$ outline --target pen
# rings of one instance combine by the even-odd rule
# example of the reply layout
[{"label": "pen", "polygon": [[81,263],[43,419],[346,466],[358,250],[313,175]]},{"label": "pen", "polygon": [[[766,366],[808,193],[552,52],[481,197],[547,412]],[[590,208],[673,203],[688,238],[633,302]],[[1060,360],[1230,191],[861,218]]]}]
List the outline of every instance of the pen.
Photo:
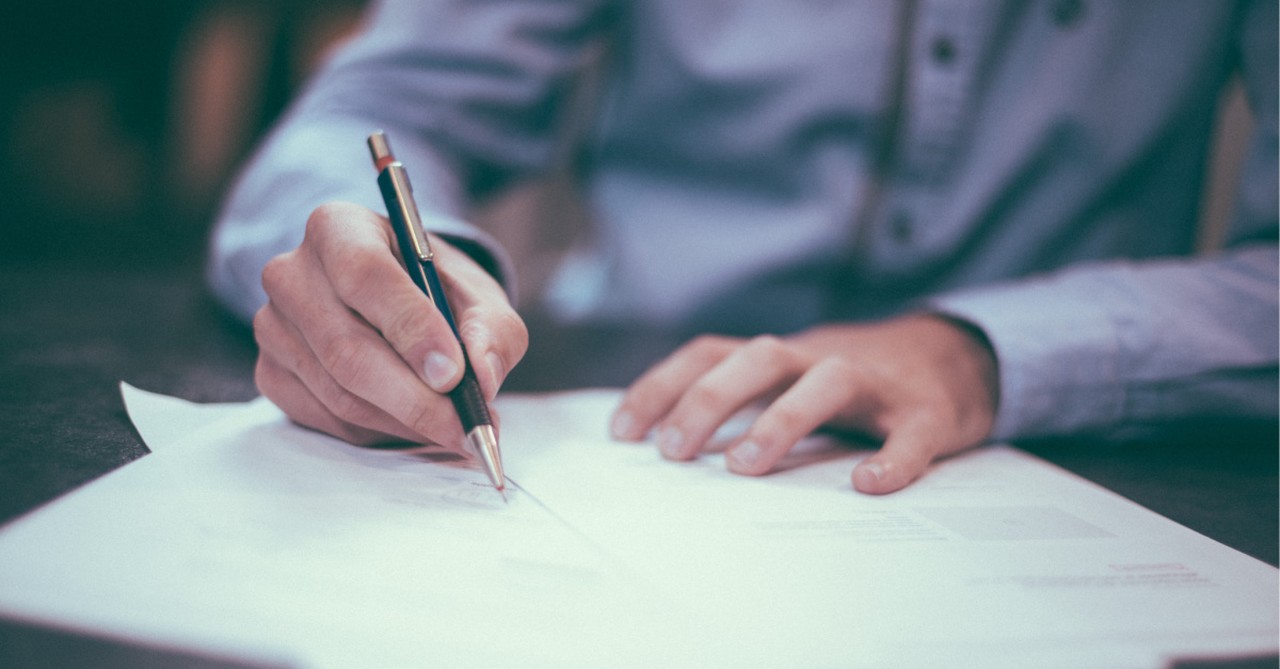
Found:
[{"label": "pen", "polygon": [[443,315],[462,349],[464,364],[464,377],[449,393],[462,424],[468,445],[480,456],[489,479],[505,500],[505,482],[498,443],[492,420],[436,269],[433,250],[423,229],[408,177],[403,165],[392,154],[387,137],[381,130],[368,137],[368,145],[378,172],[378,182],[406,268],[412,280]]}]

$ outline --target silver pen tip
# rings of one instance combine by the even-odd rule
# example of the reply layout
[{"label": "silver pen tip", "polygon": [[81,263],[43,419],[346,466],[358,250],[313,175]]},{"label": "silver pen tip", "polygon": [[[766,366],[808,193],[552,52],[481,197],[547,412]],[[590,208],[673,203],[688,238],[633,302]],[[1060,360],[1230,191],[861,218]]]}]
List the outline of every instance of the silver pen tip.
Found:
[{"label": "silver pen tip", "polygon": [[479,425],[466,435],[470,447],[480,458],[494,487],[501,493],[505,487],[505,480],[497,438],[491,425]]}]

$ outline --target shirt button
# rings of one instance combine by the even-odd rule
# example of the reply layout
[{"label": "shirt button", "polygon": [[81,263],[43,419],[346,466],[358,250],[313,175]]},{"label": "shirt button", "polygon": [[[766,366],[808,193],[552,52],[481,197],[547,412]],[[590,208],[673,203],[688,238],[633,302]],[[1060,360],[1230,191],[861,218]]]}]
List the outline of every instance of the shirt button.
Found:
[{"label": "shirt button", "polygon": [[951,38],[944,36],[938,36],[933,39],[930,46],[930,54],[934,62],[940,65],[947,65],[955,61],[957,50],[954,42]]},{"label": "shirt button", "polygon": [[910,214],[904,211],[897,211],[891,217],[889,223],[889,233],[892,239],[899,244],[907,244],[912,240],[913,234],[913,222]]},{"label": "shirt button", "polygon": [[1053,23],[1060,28],[1068,28],[1076,24],[1083,16],[1085,8],[1084,0],[1056,0],[1050,7],[1050,13]]}]

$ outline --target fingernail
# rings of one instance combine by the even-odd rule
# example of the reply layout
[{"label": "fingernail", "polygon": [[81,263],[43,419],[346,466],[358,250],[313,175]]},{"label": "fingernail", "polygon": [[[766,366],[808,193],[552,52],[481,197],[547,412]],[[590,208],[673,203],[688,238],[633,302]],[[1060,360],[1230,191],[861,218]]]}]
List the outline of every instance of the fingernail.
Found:
[{"label": "fingernail", "polygon": [[610,432],[613,438],[625,440],[632,439],[632,433],[635,423],[635,418],[627,411],[621,410],[616,412],[611,422]]},{"label": "fingernail", "polygon": [[[486,354],[486,360],[490,369],[493,392],[495,396],[498,390],[501,386],[505,378],[506,370],[502,358],[495,352],[491,351]],[[492,401],[493,397],[487,398]]]},{"label": "fingernail", "polygon": [[866,462],[857,469],[862,470],[864,480],[869,476],[871,480],[870,483],[878,483],[882,479],[884,472],[883,466],[877,462]]},{"label": "fingernail", "polygon": [[451,358],[441,353],[433,351],[427,355],[424,364],[424,374],[429,385],[438,392],[444,392],[448,387],[449,383],[457,373],[459,367]]},{"label": "fingernail", "polygon": [[659,431],[658,438],[658,446],[661,452],[666,456],[670,458],[679,458],[681,455],[683,436],[679,429],[673,426],[666,426]]},{"label": "fingernail", "polygon": [[739,470],[749,470],[754,468],[759,458],[762,451],[761,447],[754,441],[747,440],[740,443],[730,450],[727,455],[732,469]]}]

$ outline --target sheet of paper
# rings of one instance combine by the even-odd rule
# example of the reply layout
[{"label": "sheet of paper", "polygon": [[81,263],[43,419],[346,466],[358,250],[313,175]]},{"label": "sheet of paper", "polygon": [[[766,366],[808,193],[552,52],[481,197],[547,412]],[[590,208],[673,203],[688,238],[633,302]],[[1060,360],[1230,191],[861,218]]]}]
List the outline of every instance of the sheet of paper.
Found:
[{"label": "sheet of paper", "polygon": [[1277,651],[1277,571],[1023,452],[1007,447],[987,447],[944,461],[906,490],[882,498],[855,494],[848,478],[854,464],[868,453],[850,452],[824,439],[808,439],[778,474],[753,479],[728,474],[718,454],[682,465],[663,461],[650,446],[612,443],[600,437],[601,426],[619,399],[614,393],[583,394],[550,407],[529,403],[506,407],[503,424],[519,426],[548,422],[563,426],[554,433],[529,432],[547,442],[520,472],[522,482],[563,519],[687,606],[692,617],[712,621],[725,632],[706,639],[728,666],[849,666],[851,657],[868,666],[947,666],[961,656],[969,666],[1164,666],[1172,657]]},{"label": "sheet of paper", "polygon": [[153,452],[0,531],[0,613],[216,653],[312,667],[503,666],[516,658],[531,666],[662,666],[670,649],[650,644],[652,636],[680,637],[645,593],[595,547],[515,486],[505,503],[473,464],[441,452],[405,452],[358,448],[289,424],[270,403],[254,402],[231,414],[214,407],[207,412],[127,389],[129,409],[138,417],[154,415],[157,401],[191,420],[193,433],[172,443],[148,443]]},{"label": "sheet of paper", "polygon": [[144,442],[152,452],[166,448],[192,435],[198,434],[222,420],[248,411],[263,410],[269,413],[271,409],[261,409],[259,405],[271,406],[270,401],[263,396],[247,403],[197,403],[139,389],[125,382],[120,382],[120,389],[126,410]]},{"label": "sheet of paper", "polygon": [[193,648],[312,666],[894,666],[1062,666],[1157,667],[1172,657],[1277,652],[1277,571],[1012,448],[988,448],[946,461],[907,491],[880,498],[852,492],[847,473],[862,454],[810,439],[783,472],[759,479],[727,475],[718,455],[679,465],[663,461],[651,447],[613,443],[603,436],[616,391],[504,398],[499,401],[507,472],[519,486],[503,505],[476,467],[429,452],[407,453],[356,448],[291,425],[269,403],[202,407],[125,388],[128,408],[153,453],[0,530],[0,613]]}]

